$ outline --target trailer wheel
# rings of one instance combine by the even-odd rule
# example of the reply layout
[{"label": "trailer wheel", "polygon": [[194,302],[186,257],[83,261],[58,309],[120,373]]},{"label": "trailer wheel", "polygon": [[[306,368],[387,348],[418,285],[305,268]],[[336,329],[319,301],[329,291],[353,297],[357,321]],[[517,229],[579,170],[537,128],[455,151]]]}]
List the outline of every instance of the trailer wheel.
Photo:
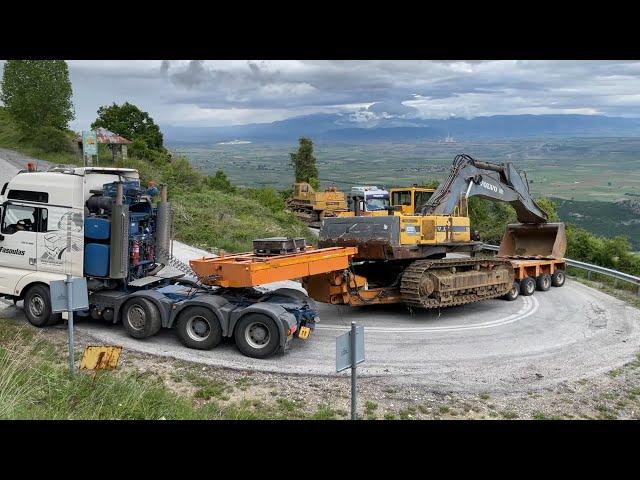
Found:
[{"label": "trailer wheel", "polygon": [[541,274],[543,275],[538,276],[536,280],[536,288],[541,291],[547,291],[550,289],[551,285],[551,279],[550,275],[546,274]]},{"label": "trailer wheel", "polygon": [[564,270],[556,270],[551,277],[551,284],[555,287],[561,287],[564,285],[566,277],[565,272]]},{"label": "trailer wheel", "polygon": [[182,343],[187,347],[196,349],[207,350],[215,347],[222,341],[222,330],[219,321],[213,312],[207,308],[196,306],[187,308],[181,312],[178,318],[176,326],[177,335]]},{"label": "trailer wheel", "polygon": [[53,325],[57,323],[61,320],[61,314],[52,312],[49,287],[45,285],[32,285],[27,291],[24,297],[24,311],[28,321],[33,325],[37,327],[43,327]]},{"label": "trailer wheel", "polygon": [[157,333],[161,327],[161,321],[160,314],[156,306],[148,299],[142,297],[138,297],[128,300],[123,307],[122,314],[122,322],[126,331],[131,337],[141,339],[149,337]]},{"label": "trailer wheel", "polygon": [[533,294],[534,292],[536,287],[536,283],[533,277],[526,277],[525,278],[521,280],[520,284],[521,290],[521,295],[526,296],[534,295]]},{"label": "trailer wheel", "polygon": [[520,290],[520,286],[519,282],[515,281],[513,283],[512,289],[506,294],[502,297],[504,299],[509,301],[513,301],[517,299],[519,296]]},{"label": "trailer wheel", "polygon": [[279,346],[280,340],[280,335],[278,327],[273,319],[263,314],[251,313],[241,318],[235,328],[234,335],[237,347],[244,355],[255,358],[266,358],[275,353]]}]

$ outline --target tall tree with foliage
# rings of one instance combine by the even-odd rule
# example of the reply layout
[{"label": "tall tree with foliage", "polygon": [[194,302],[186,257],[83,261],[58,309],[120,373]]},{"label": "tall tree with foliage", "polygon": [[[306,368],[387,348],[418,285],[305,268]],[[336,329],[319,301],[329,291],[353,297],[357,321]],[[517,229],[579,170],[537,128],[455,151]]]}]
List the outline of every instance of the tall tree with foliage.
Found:
[{"label": "tall tree with foliage", "polygon": [[319,186],[319,175],[316,163],[316,159],[313,153],[313,143],[310,138],[301,137],[299,140],[299,147],[296,153],[290,153],[290,165],[295,169],[295,182],[307,182],[316,190]]},{"label": "tall tree with foliage", "polygon": [[32,134],[44,128],[60,130],[65,130],[69,122],[75,118],[75,114],[72,99],[72,87],[69,78],[67,63],[62,60],[10,60],[5,63],[3,75],[0,85],[0,99],[22,132],[26,134]]},{"label": "tall tree with foliage", "polygon": [[143,151],[147,149],[151,150],[164,152],[163,140],[163,136],[158,125],[157,126],[148,113],[141,110],[135,105],[126,102],[120,106],[115,103],[109,106],[102,106],[97,110],[98,117],[90,126],[94,129],[100,127],[105,128],[134,142],[133,148],[138,148]]}]

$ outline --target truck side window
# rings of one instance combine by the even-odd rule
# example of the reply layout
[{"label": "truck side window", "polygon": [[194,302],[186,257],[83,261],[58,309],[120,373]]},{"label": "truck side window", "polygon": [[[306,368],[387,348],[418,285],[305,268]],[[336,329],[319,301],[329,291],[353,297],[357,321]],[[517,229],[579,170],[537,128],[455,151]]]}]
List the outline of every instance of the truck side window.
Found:
[{"label": "truck side window", "polygon": [[27,231],[36,232],[36,208],[16,205],[7,205],[3,219],[1,231],[2,233],[11,235],[19,231]]},{"label": "truck side window", "polygon": [[37,220],[38,218],[37,232],[47,232],[48,230],[48,210],[44,208],[38,208],[37,211]]}]

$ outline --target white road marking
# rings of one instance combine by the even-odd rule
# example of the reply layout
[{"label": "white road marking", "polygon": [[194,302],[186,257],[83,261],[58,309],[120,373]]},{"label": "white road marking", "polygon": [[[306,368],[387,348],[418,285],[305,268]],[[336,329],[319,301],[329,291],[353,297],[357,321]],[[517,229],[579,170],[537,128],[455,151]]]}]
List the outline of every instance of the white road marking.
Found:
[{"label": "white road marking", "polygon": [[[531,297],[521,297],[523,300],[523,305],[519,311],[506,317],[490,321],[468,325],[468,324],[448,326],[418,327],[372,327],[366,326],[366,332],[403,333],[420,333],[443,332],[450,332],[479,329],[492,328],[513,323],[536,313],[539,307],[538,299]],[[318,324],[315,328],[321,330],[348,331],[351,326],[343,326]]]}]

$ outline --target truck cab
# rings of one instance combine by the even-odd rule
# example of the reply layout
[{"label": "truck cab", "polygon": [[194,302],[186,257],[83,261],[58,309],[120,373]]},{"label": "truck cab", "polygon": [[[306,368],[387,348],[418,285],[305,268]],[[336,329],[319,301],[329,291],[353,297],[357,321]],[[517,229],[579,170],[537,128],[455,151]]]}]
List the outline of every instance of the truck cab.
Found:
[{"label": "truck cab", "polygon": [[356,186],[351,189],[348,200],[349,211],[339,213],[337,217],[368,216],[375,216],[388,215],[388,210],[390,206],[389,196],[389,192],[376,186]]},{"label": "truck cab", "polygon": [[34,282],[41,282],[47,284],[51,281],[64,279],[67,275],[84,276],[84,234],[85,202],[93,195],[91,191],[102,187],[105,183],[139,179],[137,171],[132,169],[83,168],[57,168],[44,172],[32,172],[22,171],[4,185],[0,193],[0,295],[11,296],[21,298],[24,288]]}]

